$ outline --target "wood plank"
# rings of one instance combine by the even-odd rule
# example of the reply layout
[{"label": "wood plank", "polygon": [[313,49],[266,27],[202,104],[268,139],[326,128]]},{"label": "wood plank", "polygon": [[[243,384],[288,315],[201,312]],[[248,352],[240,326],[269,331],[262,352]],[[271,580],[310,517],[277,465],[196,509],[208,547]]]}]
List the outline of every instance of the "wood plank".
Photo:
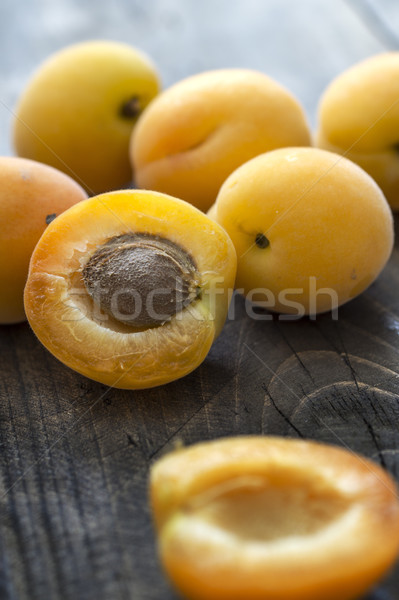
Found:
[{"label": "wood plank", "polygon": [[[307,437],[346,446],[374,458],[398,477],[398,400],[399,392],[397,326],[399,321],[396,291],[399,255],[397,249],[385,273],[366,294],[341,309],[338,322],[323,314],[314,321],[249,320],[243,299],[236,298],[236,318],[230,321],[202,367],[183,380],[158,389],[141,392],[111,391],[64,368],[39,345],[26,325],[5,328],[1,338],[0,355],[6,377],[2,379],[0,417],[3,452],[0,459],[4,497],[2,525],[7,562],[19,594],[9,598],[29,598],[33,588],[39,597],[64,598],[146,598],[174,598],[158,570],[145,491],[149,464],[178,441],[188,443],[236,433],[260,433]],[[392,592],[399,587],[398,575],[391,583]]]}]

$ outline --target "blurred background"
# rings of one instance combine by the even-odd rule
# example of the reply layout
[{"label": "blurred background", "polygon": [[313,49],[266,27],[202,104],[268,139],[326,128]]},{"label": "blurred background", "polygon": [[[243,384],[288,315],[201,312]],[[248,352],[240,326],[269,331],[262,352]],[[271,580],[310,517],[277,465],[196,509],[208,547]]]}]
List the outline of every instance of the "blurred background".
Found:
[{"label": "blurred background", "polygon": [[127,42],[147,52],[157,64],[164,88],[191,74],[210,69],[229,67],[244,67],[257,69],[273,77],[292,91],[304,106],[310,122],[314,127],[319,96],[332,78],[352,64],[374,53],[399,48],[399,1],[391,0],[262,0],[83,0],[0,0],[0,81],[0,154],[12,154],[10,126],[15,103],[34,70],[48,55],[69,44],[88,39],[100,38]]}]

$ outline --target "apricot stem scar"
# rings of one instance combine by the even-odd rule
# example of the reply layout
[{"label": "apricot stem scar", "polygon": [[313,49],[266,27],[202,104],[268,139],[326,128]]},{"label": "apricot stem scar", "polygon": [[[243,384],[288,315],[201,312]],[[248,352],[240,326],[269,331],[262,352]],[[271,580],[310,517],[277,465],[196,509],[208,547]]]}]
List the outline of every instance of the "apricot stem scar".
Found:
[{"label": "apricot stem scar", "polygon": [[49,225],[56,217],[57,216],[56,213],[51,213],[53,214],[48,214],[45,219],[46,224]]},{"label": "apricot stem scar", "polygon": [[121,105],[119,115],[125,118],[132,119],[138,116],[142,109],[140,98],[137,96],[133,96],[128,100]]},{"label": "apricot stem scar", "polygon": [[256,236],[255,240],[255,244],[260,248],[263,249],[267,248],[270,244],[270,242],[266,236],[262,233],[258,233]]}]

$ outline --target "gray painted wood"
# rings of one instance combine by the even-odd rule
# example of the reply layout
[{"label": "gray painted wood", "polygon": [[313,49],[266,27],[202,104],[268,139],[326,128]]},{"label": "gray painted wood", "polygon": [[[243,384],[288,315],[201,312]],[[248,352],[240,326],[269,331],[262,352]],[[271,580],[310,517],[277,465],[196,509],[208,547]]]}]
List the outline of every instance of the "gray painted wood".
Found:
[{"label": "gray painted wood", "polygon": [[[25,324],[0,328],[0,599],[9,600],[176,600],[158,564],[147,498],[148,469],[152,462],[181,440],[186,444],[227,435],[256,433],[298,436],[339,444],[363,453],[380,463],[399,479],[399,252],[397,247],[387,268],[370,290],[340,310],[338,322],[327,315],[295,322],[249,318],[242,297],[234,300],[235,311],[201,368],[183,380],[158,389],[138,392],[110,390],[78,375],[57,362],[38,342]],[[116,1],[92,0],[2,0],[0,7],[0,82],[0,153],[12,154],[9,138],[12,107],[33,69],[50,53],[67,44],[89,38],[106,38],[130,42],[148,52],[158,64],[165,86],[195,72],[213,68],[235,66],[255,68],[264,71],[291,89],[305,106],[310,122],[314,124],[318,99],[325,86],[337,73],[367,56],[392,47],[392,34],[399,30],[399,9],[395,0],[344,1],[318,0],[187,0]],[[399,568],[392,573],[367,600],[399,600]],[[378,27],[373,12],[379,16]]]}]

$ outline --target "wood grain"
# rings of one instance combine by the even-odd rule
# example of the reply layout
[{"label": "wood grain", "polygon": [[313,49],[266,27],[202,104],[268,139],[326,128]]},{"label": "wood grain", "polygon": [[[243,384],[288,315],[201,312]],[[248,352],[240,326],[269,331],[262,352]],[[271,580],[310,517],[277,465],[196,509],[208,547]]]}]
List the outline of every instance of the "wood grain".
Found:
[{"label": "wood grain", "polygon": [[[343,446],[376,460],[399,480],[399,249],[397,245],[387,268],[365,294],[340,309],[338,321],[328,315],[288,322],[258,310],[257,319],[250,318],[243,297],[235,296],[230,317],[204,364],[187,378],[158,389],[135,392],[110,389],[77,375],[54,359],[35,338],[27,324],[0,328],[0,600],[173,600],[177,599],[163,575],[157,557],[147,497],[148,471],[152,462],[176,445],[236,434],[273,434],[314,439]],[[269,0],[182,2],[178,0],[110,3],[94,0],[84,6],[77,0],[67,0],[60,5],[37,0],[38,31],[29,24],[35,16],[34,3],[22,0],[24,15],[6,0],[0,10],[4,31],[0,72],[5,83],[0,115],[2,153],[9,153],[10,110],[32,66],[56,48],[79,38],[108,37],[129,41],[150,52],[164,74],[165,85],[199,70],[224,66],[247,66],[265,71],[289,87],[301,99],[314,123],[318,96],[332,77],[355,61],[394,45],[393,37],[369,18],[371,7],[393,31],[399,24],[396,0],[379,2]],[[366,600],[399,600],[399,571],[398,567]]]}]

